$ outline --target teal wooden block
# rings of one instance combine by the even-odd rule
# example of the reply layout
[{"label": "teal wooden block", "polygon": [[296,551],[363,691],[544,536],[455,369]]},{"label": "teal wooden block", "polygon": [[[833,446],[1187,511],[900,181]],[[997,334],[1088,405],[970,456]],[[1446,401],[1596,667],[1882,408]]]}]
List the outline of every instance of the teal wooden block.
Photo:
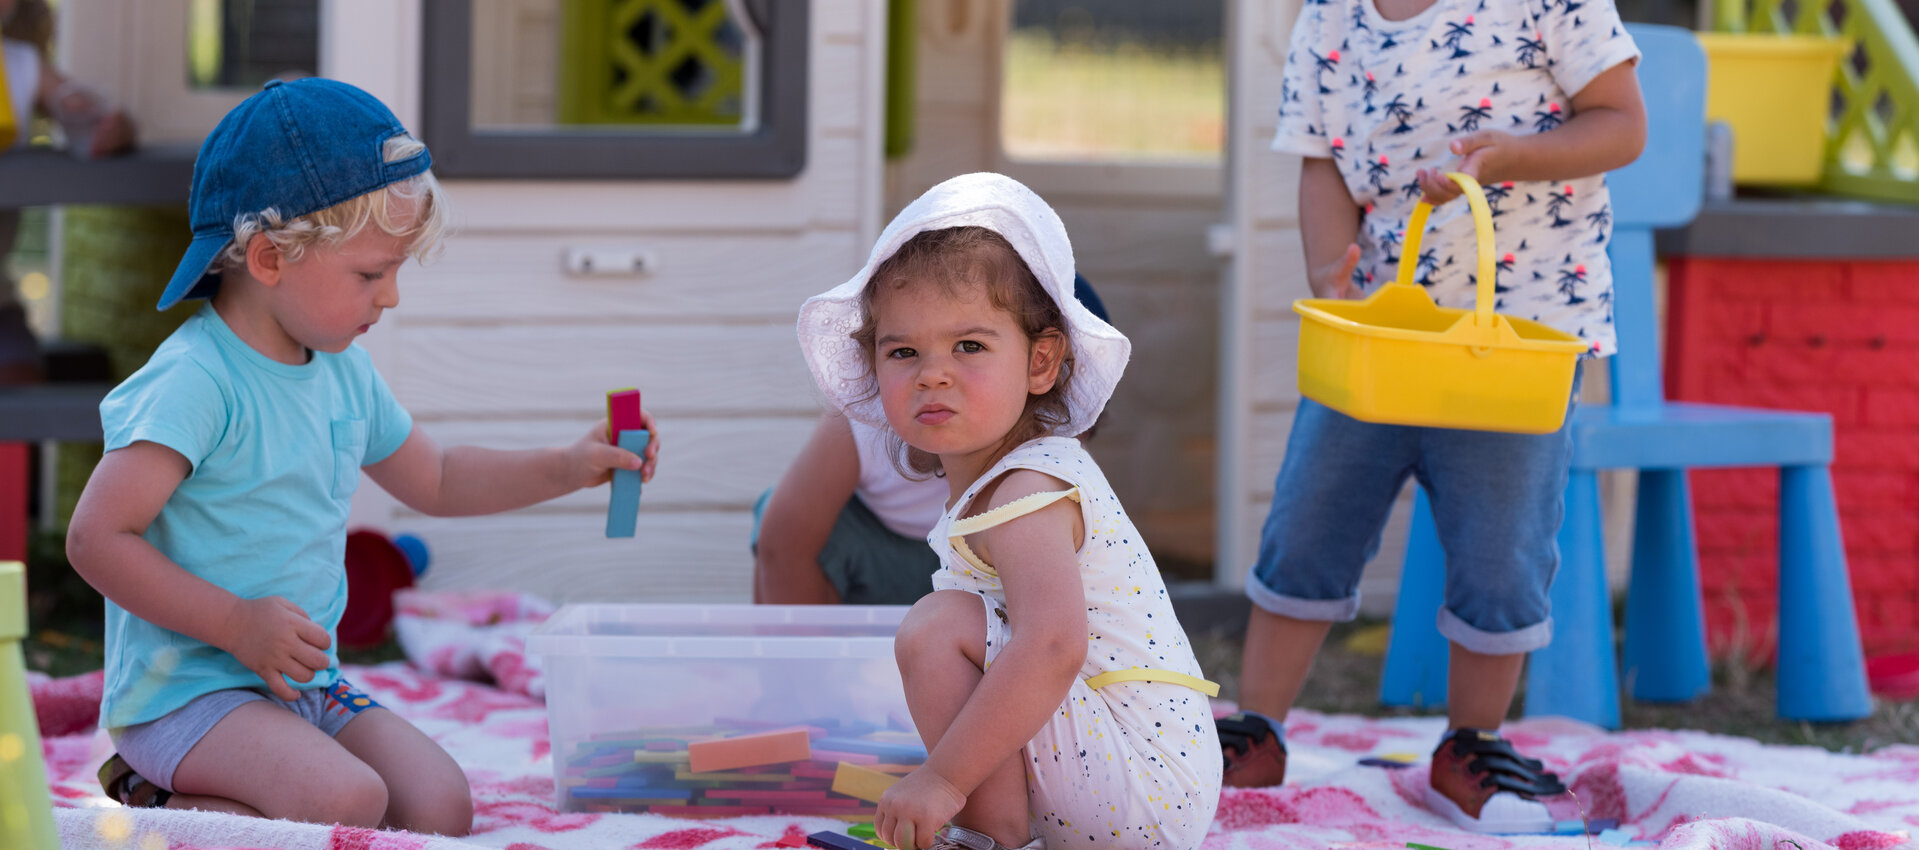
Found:
[{"label": "teal wooden block", "polygon": [[[635,536],[638,511],[642,487],[640,471],[620,469],[612,472],[611,491],[606,529],[606,537],[611,538]],[[628,430],[619,432],[617,446],[637,454],[643,454],[650,439],[650,433],[645,430]]]}]

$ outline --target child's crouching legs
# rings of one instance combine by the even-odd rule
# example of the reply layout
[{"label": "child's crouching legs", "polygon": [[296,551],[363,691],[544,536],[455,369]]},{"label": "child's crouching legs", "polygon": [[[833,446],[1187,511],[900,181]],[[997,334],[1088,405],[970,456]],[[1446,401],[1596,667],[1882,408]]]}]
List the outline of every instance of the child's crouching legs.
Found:
[{"label": "child's crouching legs", "polygon": [[[989,633],[1005,636],[1004,629],[989,629],[987,603],[978,594],[949,590],[936,591],[920,599],[903,621],[894,646],[903,678],[908,706],[918,730],[929,751],[937,745],[978,686],[989,659],[999,648],[989,645]],[[965,806],[952,820],[953,824],[989,834],[1003,845],[1016,848],[1027,843],[1030,833],[1028,792],[1021,750],[1008,758],[968,795]]]}]

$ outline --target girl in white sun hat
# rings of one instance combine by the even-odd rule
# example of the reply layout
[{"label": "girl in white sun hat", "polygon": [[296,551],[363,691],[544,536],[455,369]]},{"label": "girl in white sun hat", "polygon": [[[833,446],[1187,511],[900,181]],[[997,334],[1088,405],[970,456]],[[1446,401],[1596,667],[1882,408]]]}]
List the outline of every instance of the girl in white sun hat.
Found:
[{"label": "girl in white sun hat", "polygon": [[805,302],[798,321],[802,348],[820,388],[848,417],[889,431],[903,470],[947,479],[951,505],[928,537],[941,562],[932,593],[917,603],[902,624],[895,647],[911,711],[930,758],[882,795],[875,824],[880,838],[902,848],[1190,848],[1199,845],[1217,808],[1222,761],[1208,701],[1218,687],[1204,679],[1150,554],[1099,469],[1075,438],[1098,417],[1128,362],[1129,340],[1074,300],[1071,244],[1055,211],[1024,186],[999,174],[954,177],[928,191],[894,218],[855,278]]}]

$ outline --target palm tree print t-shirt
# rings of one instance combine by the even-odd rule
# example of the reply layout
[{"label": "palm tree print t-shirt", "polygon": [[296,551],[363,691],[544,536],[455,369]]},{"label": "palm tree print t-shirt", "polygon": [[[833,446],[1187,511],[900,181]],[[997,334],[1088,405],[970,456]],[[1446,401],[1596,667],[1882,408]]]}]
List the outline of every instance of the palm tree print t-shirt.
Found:
[{"label": "palm tree print t-shirt", "polygon": [[[1353,280],[1365,292],[1394,280],[1409,218],[1421,194],[1415,175],[1420,168],[1453,168],[1459,159],[1448,150],[1453,139],[1487,128],[1518,135],[1550,132],[1571,117],[1571,96],[1618,63],[1636,60],[1639,51],[1622,26],[1612,0],[1443,0],[1405,21],[1387,21],[1369,0],[1308,0],[1295,26],[1285,66],[1275,150],[1334,160],[1353,199],[1364,212],[1359,238],[1362,255]],[[1495,310],[1538,321],[1591,342],[1596,356],[1614,351],[1611,274],[1606,252],[1613,218],[1603,174],[1569,180],[1503,182],[1484,186],[1495,219]],[[1477,258],[1469,209],[1463,199],[1434,209],[1417,255],[1415,278],[1442,307],[1471,308],[1475,302]]]}]

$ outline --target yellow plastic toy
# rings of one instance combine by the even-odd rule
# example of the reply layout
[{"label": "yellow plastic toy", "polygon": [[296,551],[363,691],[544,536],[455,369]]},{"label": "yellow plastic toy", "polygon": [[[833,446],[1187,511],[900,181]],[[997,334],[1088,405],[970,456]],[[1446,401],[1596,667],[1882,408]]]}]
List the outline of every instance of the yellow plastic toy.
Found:
[{"label": "yellow plastic toy", "polygon": [[1737,184],[1812,185],[1819,181],[1826,167],[1827,117],[1836,71],[1853,46],[1849,40],[1806,34],[1739,33],[1701,33],[1695,34],[1708,59],[1707,119],[1726,121],[1733,129],[1732,176]]},{"label": "yellow plastic toy", "polygon": [[1463,189],[1475,222],[1478,259],[1476,305],[1472,310],[1438,307],[1412,277],[1431,205],[1420,201],[1409,222],[1395,281],[1365,300],[1301,299],[1293,307],[1303,317],[1299,353],[1299,387],[1304,396],[1357,419],[1375,423],[1525,433],[1551,433],[1562,425],[1578,357],[1589,348],[1584,341],[1534,321],[1494,313],[1495,256],[1490,208],[1477,181],[1461,172],[1449,174]]},{"label": "yellow plastic toy", "polygon": [[53,817],[37,723],[27,685],[24,658],[19,644],[26,634],[24,565],[19,562],[0,562],[0,847],[28,850],[56,850],[60,847]]},{"label": "yellow plastic toy", "polygon": [[16,123],[16,117],[12,103],[9,83],[4,61],[0,61],[0,152],[13,146],[20,129]]}]

